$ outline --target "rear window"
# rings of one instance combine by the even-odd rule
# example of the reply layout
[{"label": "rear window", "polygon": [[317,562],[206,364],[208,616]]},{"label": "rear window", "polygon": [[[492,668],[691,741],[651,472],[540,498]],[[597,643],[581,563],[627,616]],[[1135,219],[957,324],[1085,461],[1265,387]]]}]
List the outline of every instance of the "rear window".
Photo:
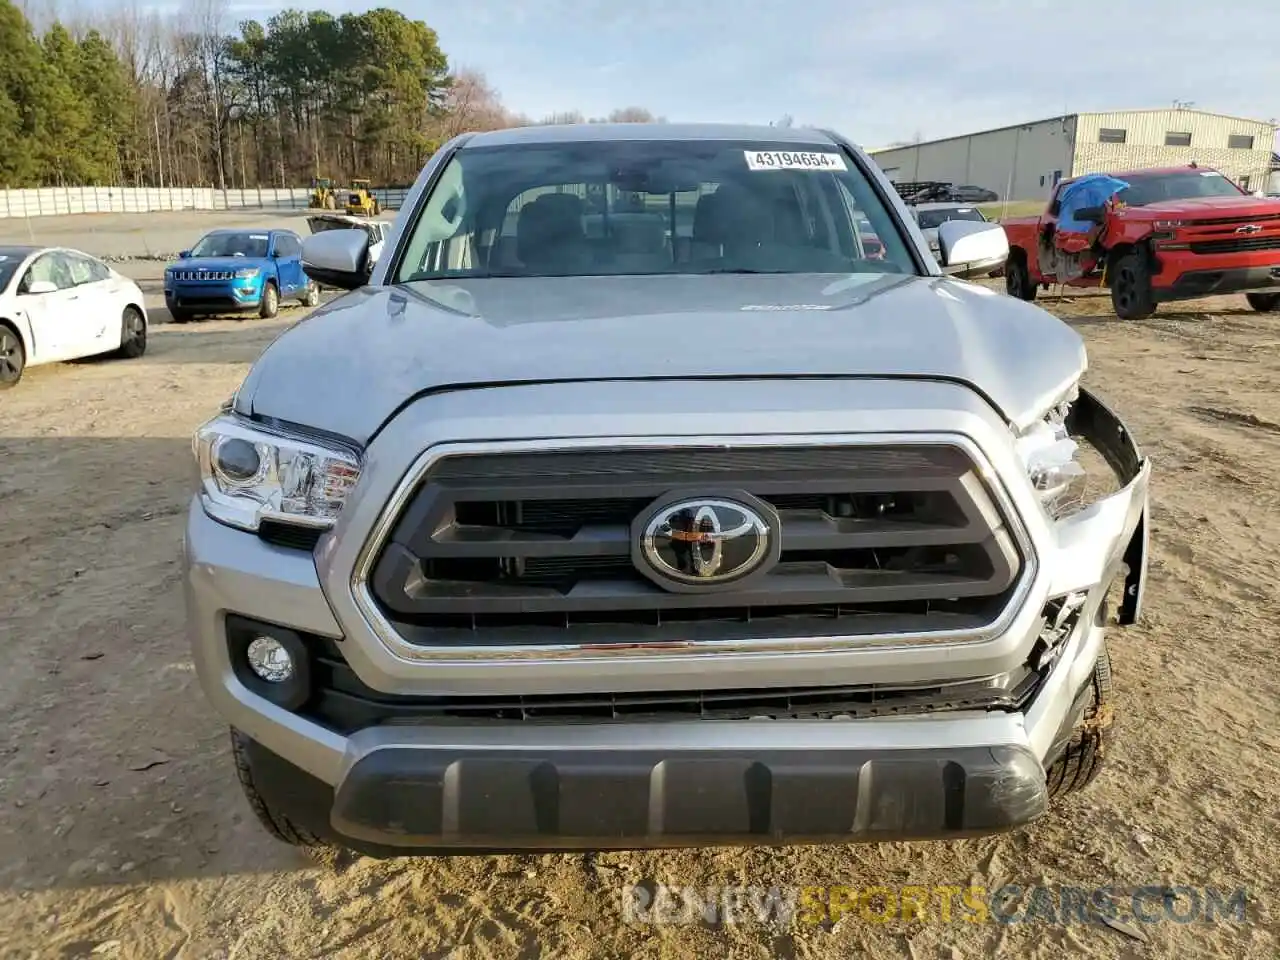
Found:
[{"label": "rear window", "polygon": [[406,255],[395,276],[398,282],[458,277],[753,273],[914,273],[918,269],[893,219],[853,160],[832,144],[682,141],[603,141],[463,149],[450,160],[418,218],[410,226]]}]

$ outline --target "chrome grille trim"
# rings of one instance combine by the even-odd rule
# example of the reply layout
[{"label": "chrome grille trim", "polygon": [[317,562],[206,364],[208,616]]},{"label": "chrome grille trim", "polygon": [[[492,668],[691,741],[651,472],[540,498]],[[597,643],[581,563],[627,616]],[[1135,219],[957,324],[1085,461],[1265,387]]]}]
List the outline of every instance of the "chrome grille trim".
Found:
[{"label": "chrome grille trim", "polygon": [[[353,605],[390,654],[407,662],[462,662],[669,657],[721,657],[734,654],[841,651],[853,649],[961,645],[986,642],[1005,633],[1025,604],[1039,570],[1039,560],[1024,522],[984,453],[969,437],[954,433],[861,434],[651,437],[579,437],[537,440],[438,444],[421,454],[402,478],[361,547],[350,577]],[[476,645],[409,643],[375,603],[371,581],[380,552],[422,480],[438,461],[448,456],[627,448],[659,450],[686,447],[848,446],[853,445],[901,446],[941,444],[958,447],[968,456],[1003,516],[1024,561],[1003,611],[984,628],[969,630],[944,630],[915,633],[877,633],[805,635],[781,637],[605,645],[589,643],[496,644]]]},{"label": "chrome grille trim", "polygon": [[178,270],[172,273],[173,279],[181,281],[223,281],[235,279],[234,271],[212,271]]}]

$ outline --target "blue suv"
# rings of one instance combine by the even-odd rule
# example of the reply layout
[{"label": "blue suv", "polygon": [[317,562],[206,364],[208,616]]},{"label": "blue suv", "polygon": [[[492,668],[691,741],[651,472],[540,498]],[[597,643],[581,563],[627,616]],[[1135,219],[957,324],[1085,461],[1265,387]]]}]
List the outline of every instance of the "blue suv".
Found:
[{"label": "blue suv", "polygon": [[199,315],[256,310],[261,318],[277,316],[281,300],[295,298],[311,308],[319,304],[319,287],[303,272],[301,260],[301,240],[297,234],[286,230],[248,230],[220,229],[208,233],[192,248],[179,254],[180,262],[166,268],[164,278],[165,302],[174,322],[186,322]]}]

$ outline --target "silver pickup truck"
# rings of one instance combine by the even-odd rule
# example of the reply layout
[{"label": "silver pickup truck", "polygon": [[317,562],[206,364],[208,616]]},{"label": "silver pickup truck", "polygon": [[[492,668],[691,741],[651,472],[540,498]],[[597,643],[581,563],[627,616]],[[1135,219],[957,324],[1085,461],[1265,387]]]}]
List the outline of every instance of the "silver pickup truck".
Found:
[{"label": "silver pickup truck", "polygon": [[231,747],[247,798],[269,832],[293,844],[392,854],[938,839],[1004,831],[1036,820],[1052,799],[1090,783],[1105,755],[1114,714],[1104,628],[1139,618],[1147,560],[1149,464],[1118,417],[1080,383],[1087,361],[1080,336],[1043,310],[964,280],[1004,263],[1008,244],[999,225],[955,220],[940,226],[936,259],[887,179],[859,149],[830,131],[705,125],[542,126],[457,137],[430,159],[374,263],[365,230],[327,230],[306,240],[302,259],[313,280],[350,291],[292,326],[264,352],[230,402],[193,439],[201,477],[185,531],[186,591],[195,664],[207,696],[231,727]]}]

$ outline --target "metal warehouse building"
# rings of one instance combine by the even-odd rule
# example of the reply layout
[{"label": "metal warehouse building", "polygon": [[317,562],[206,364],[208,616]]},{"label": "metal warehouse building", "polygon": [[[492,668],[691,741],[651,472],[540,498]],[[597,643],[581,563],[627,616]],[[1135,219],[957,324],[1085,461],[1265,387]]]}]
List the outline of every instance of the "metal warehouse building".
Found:
[{"label": "metal warehouse building", "polygon": [[1059,179],[1084,174],[1195,162],[1217,168],[1248,190],[1269,190],[1275,124],[1180,108],[1097,113],[1077,113],[951,138],[874,151],[870,154],[893,181],[942,181],[962,185],[975,185],[995,192],[1001,199],[1026,200],[1043,198]]}]

